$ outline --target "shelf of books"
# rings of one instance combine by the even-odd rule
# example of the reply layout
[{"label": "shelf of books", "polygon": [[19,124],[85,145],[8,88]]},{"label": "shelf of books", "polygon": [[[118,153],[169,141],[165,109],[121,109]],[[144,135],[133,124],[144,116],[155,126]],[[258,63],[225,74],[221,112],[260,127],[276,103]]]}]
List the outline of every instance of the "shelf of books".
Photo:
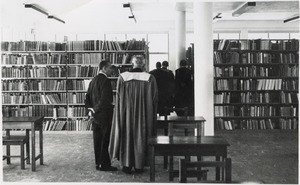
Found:
[{"label": "shelf of books", "polygon": [[7,42],[2,42],[1,62],[2,74],[2,113],[3,117],[20,117],[45,116],[44,125],[44,131],[61,130],[70,130],[74,131],[91,130],[91,126],[87,119],[87,113],[84,105],[85,97],[89,82],[98,74],[98,68],[99,62],[103,59],[107,59],[112,62],[114,71],[110,78],[114,94],[116,89],[116,84],[119,74],[132,68],[131,61],[132,56],[137,55],[144,55],[148,64],[148,48],[147,44],[144,40],[140,41],[133,39],[125,42],[92,40],[86,41],[70,41],[62,43],[31,41]]},{"label": "shelf of books", "polygon": [[215,129],[224,129],[228,130],[241,129],[298,129],[298,93],[299,63],[299,41],[294,39],[292,40],[267,40],[258,39],[254,40],[214,40],[214,101]]}]

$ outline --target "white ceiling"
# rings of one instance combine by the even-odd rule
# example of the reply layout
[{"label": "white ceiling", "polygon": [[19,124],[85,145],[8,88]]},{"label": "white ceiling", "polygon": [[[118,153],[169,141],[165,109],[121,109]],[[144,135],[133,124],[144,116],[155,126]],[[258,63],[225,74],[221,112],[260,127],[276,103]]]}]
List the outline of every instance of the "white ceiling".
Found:
[{"label": "white ceiling", "polygon": [[[153,0],[134,0],[130,0],[126,1],[122,0],[1,0],[1,27],[6,28],[23,29],[27,29],[31,28],[49,30],[47,31],[64,30],[84,30],[85,32],[97,30],[103,30],[107,29],[116,30],[122,29],[129,30],[134,30],[142,27],[147,28],[147,26],[168,27],[173,26],[177,9],[184,10],[187,12],[186,17],[187,21],[193,21],[193,2],[189,1]],[[232,21],[274,21],[281,22],[288,17],[299,14],[299,1],[261,1],[257,2],[255,7],[238,17],[232,17],[232,12],[245,2],[228,2],[224,0],[220,0],[220,2],[213,2],[213,15],[220,13],[222,18],[217,22]],[[49,20],[46,16],[30,8],[24,8],[24,3],[35,3],[46,9],[49,13],[55,15],[64,20],[66,24],[61,23],[53,20]],[[130,2],[132,9],[137,21],[137,24],[132,19],[128,19],[130,12],[128,8],[123,8],[122,4]]]}]

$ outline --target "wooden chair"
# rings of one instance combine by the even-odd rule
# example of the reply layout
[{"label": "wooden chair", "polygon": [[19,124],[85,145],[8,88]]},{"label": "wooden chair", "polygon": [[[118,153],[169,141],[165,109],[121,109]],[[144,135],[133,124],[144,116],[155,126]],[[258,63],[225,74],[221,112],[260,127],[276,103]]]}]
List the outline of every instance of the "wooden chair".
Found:
[{"label": "wooden chair", "polygon": [[[175,124],[171,122],[168,125],[168,134],[171,139],[174,135],[174,129],[197,129],[197,136],[201,136],[201,124],[199,123],[190,124],[178,123]],[[174,158],[173,156],[169,156],[169,180],[173,182],[174,176],[175,173],[176,175],[176,171],[174,171]],[[199,167],[197,170],[197,177],[199,181],[201,179],[206,180],[207,178],[207,174],[208,170],[203,170]],[[190,156],[185,156],[185,161],[191,161]],[[197,156],[197,160],[201,162],[202,158],[201,156]]]},{"label": "wooden chair", "polygon": [[198,171],[192,170],[188,170],[191,168],[196,168],[194,167],[200,168],[204,167],[223,168],[224,171],[225,169],[225,179],[223,174],[222,172],[222,177],[220,181],[217,180],[217,179],[214,181],[207,181],[207,179],[201,179],[205,182],[221,182],[230,183],[232,182],[231,177],[231,170],[232,172],[231,165],[231,159],[229,158],[227,158],[223,160],[225,161],[198,161],[194,162],[188,161],[184,159],[181,159],[179,165],[179,180],[181,183],[186,182],[187,182],[187,177],[198,177]]},{"label": "wooden chair", "polygon": [[[6,147],[6,155],[3,155],[3,160],[7,159],[7,164],[8,164],[12,163],[10,159],[15,157],[21,159],[21,169],[25,169],[25,159],[27,164],[30,164],[30,158],[29,139],[29,131],[26,130],[26,135],[24,136],[17,135],[19,136],[14,135],[10,135],[10,134],[9,130],[6,130],[6,136],[2,137],[3,145],[7,146]],[[20,155],[11,155],[10,151],[10,147],[11,145],[15,145],[20,146]],[[26,143],[26,156],[25,158],[24,150],[24,146]]]},{"label": "wooden chair", "polygon": [[[183,111],[184,113],[184,117],[187,117],[188,115],[188,107],[178,108],[168,107],[164,107],[164,117],[166,121],[167,119],[167,118],[170,112],[177,111]],[[164,169],[167,169],[168,163],[168,157],[166,156],[164,156]],[[167,136],[168,134],[168,129],[164,129],[164,135]],[[188,134],[188,129],[184,129],[184,133],[186,137]]]}]

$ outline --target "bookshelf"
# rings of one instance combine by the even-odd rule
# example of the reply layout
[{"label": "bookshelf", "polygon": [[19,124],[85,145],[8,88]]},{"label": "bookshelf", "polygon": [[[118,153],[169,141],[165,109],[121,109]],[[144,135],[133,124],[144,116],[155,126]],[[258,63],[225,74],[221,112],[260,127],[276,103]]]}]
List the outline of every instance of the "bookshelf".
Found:
[{"label": "bookshelf", "polygon": [[214,40],[214,104],[215,126],[215,130],[254,129],[298,129],[298,102],[299,54],[299,41],[294,39],[292,40],[267,40],[257,39],[255,40]]},{"label": "bookshelf", "polygon": [[13,117],[45,116],[44,126],[44,130],[74,130],[78,131],[85,130],[91,130],[91,126],[87,120],[87,115],[84,104],[85,96],[89,83],[98,73],[98,68],[99,62],[103,59],[109,59],[112,63],[114,67],[114,72],[110,78],[113,90],[115,94],[116,84],[119,74],[132,68],[131,61],[132,56],[137,55],[145,55],[148,70],[148,47],[145,41],[137,41],[133,39],[125,42],[92,40],[86,41],[70,41],[62,43],[31,41],[5,42],[1,42],[2,50],[1,54],[2,68],[2,113],[3,117]]}]

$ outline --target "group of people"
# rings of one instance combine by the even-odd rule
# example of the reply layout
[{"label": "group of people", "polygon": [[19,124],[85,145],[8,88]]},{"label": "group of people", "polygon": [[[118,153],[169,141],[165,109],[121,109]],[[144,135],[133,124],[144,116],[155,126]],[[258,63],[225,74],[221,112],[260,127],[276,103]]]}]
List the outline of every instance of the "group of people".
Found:
[{"label": "group of people", "polygon": [[156,65],[157,69],[149,73],[145,72],[145,58],[141,55],[135,55],[132,59],[133,69],[129,72],[120,73],[117,83],[117,88],[115,105],[113,105],[113,94],[111,84],[108,76],[113,72],[111,62],[104,60],[99,63],[100,73],[90,82],[86,96],[85,103],[90,118],[93,123],[93,136],[96,170],[105,171],[116,171],[118,168],[111,166],[111,159],[115,158],[121,162],[123,172],[129,174],[133,172],[138,173],[143,172],[144,165],[148,165],[149,160],[147,142],[148,137],[154,134],[153,124],[157,117],[157,113],[161,115],[164,114],[164,107],[179,107],[185,107],[192,95],[191,93],[193,84],[192,79],[192,74],[186,66],[186,60],[180,62],[180,68],[175,71],[175,77],[172,71],[168,69],[168,61],[162,61],[162,68],[160,61]]},{"label": "group of people", "polygon": [[[175,72],[175,77],[172,71],[168,69],[169,63],[166,61],[156,63],[156,69],[148,72],[154,76],[157,82],[159,102],[158,100],[158,108],[157,113],[160,115],[168,114],[171,112],[166,112],[165,107],[171,108],[176,107],[174,108],[179,108],[188,107],[189,115],[193,115],[193,102],[194,104],[193,97],[193,75],[191,71],[187,66],[186,60],[180,60],[180,67]],[[185,112],[178,110],[176,110],[177,115],[182,116]]]}]

